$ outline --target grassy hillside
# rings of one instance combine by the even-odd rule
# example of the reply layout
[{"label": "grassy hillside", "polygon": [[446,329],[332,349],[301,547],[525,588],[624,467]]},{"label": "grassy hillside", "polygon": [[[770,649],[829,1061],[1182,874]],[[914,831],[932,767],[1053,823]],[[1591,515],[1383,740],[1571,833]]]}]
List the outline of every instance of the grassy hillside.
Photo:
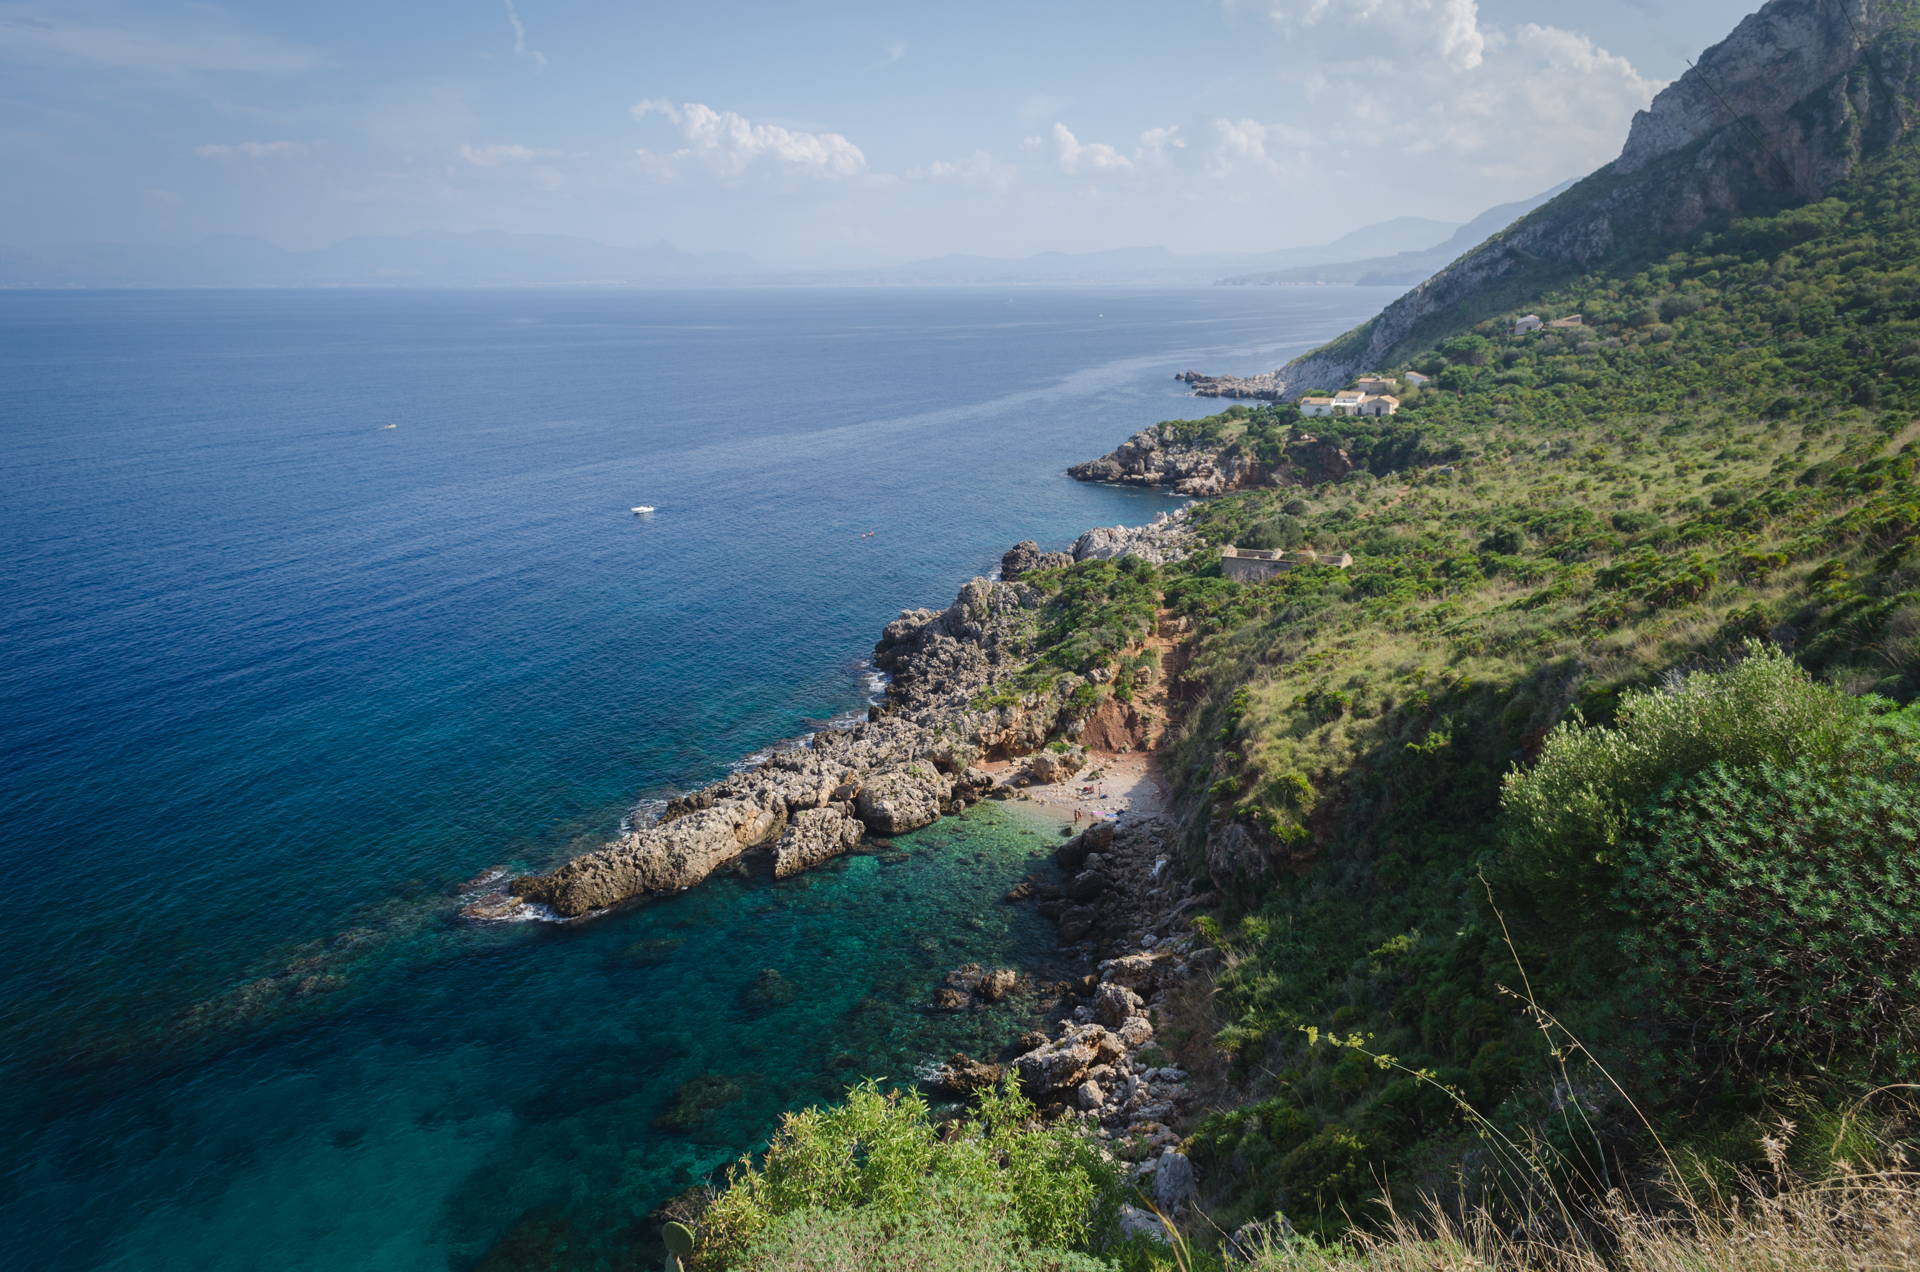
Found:
[{"label": "grassy hillside", "polygon": [[[1920,388],[1920,148],[1906,145],[1821,203],[1716,227],[1669,255],[1587,274],[1523,301],[1544,315],[1585,314],[1585,327],[1517,337],[1506,315],[1439,335],[1407,362],[1435,378],[1392,420],[1311,422],[1361,462],[1342,483],[1227,496],[1194,514],[1208,548],[1179,566],[1085,564],[1047,579],[1072,604],[1037,679],[1108,659],[1149,621],[1154,595],[1189,631],[1181,715],[1165,753],[1186,814],[1185,866],[1213,901],[1201,929],[1223,954],[1211,1024],[1159,1036],[1211,1085],[1214,1107],[1185,1145],[1202,1170],[1206,1221],[1178,1254],[1119,1239],[1113,1178],[1064,1131],[1015,1133],[1010,1093],[974,1127],[934,1136],[919,1105],[857,1098],[867,1129],[838,1138],[833,1119],[796,1123],[765,1168],[721,1202],[737,1234],[708,1267],[1195,1267],[1238,1225],[1284,1213],[1297,1233],[1255,1260],[1262,1272],[1308,1268],[1896,1266],[1920,1225],[1902,1164],[1916,1145],[1906,1083],[1920,1055],[1920,716]],[[1217,547],[1227,544],[1348,550],[1352,568],[1307,567],[1251,587],[1221,577]],[[1306,427],[1284,406],[1231,412],[1180,430],[1225,445],[1276,445]],[[1423,1193],[1480,1216],[1450,1230],[1420,1210]],[[1728,1198],[1758,1180],[1775,1200],[1742,1209]],[[1372,1228],[1373,1245],[1323,1247]]]},{"label": "grassy hillside", "polygon": [[[1777,647],[1843,696],[1870,695],[1853,727],[1868,735],[1920,688],[1920,499],[1913,477],[1920,421],[1920,163],[1909,148],[1826,202],[1725,227],[1642,269],[1586,276],[1528,305],[1546,315],[1584,313],[1587,328],[1515,337],[1504,318],[1453,334],[1411,360],[1438,382],[1392,421],[1387,434],[1451,448],[1454,462],[1365,475],[1319,490],[1257,492],[1211,504],[1200,516],[1211,541],[1300,543],[1352,552],[1352,570],[1306,569],[1254,588],[1227,583],[1202,557],[1168,592],[1199,634],[1189,674],[1196,702],[1175,745],[1175,769],[1194,806],[1191,866],[1214,875],[1224,901],[1211,929],[1227,956],[1220,1039],[1247,1104],[1213,1118],[1198,1139],[1224,1222],[1284,1209],[1300,1227],[1334,1230],[1389,1177],[1409,1187],[1440,1185],[1488,1133],[1552,1136],[1567,1080],[1516,992],[1524,981],[1641,1101],[1666,1143],[1749,1161],[1774,1117],[1814,1118],[1882,1082],[1904,1078],[1915,986],[1901,980],[1894,1009],[1855,1036],[1827,1021],[1823,1038],[1746,1051],[1724,1045],[1734,1026],[1703,999],[1665,992],[1684,970],[1644,939],[1653,917],[1622,890],[1626,847],[1600,848],[1584,889],[1523,858],[1511,770],[1533,763],[1565,720],[1605,726],[1686,671],[1713,671]],[[1592,1073],[1586,1135],[1628,1159],[1654,1152],[1651,1137]],[[1248,827],[1264,851],[1252,869],[1208,853],[1228,822]],[[1357,1049],[1314,1045],[1314,1029],[1352,1035],[1406,1067],[1383,1067]],[[1862,906],[1859,874],[1826,879],[1836,910]],[[1784,685],[1757,698],[1759,715],[1814,689]],[[1734,823],[1739,798],[1724,790],[1709,824]],[[1858,834],[1892,835],[1877,805]],[[1728,674],[1697,687],[1722,696],[1739,688]]]}]

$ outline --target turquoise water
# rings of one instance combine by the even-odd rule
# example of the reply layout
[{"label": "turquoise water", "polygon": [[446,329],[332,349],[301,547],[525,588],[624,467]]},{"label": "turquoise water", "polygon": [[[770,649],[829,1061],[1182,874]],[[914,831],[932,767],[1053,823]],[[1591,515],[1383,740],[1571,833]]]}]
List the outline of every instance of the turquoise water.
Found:
[{"label": "turquoise water", "polygon": [[[12,931],[0,973],[1,1263],[39,1269],[619,1268],[654,1245],[645,1210],[762,1137],[778,1111],[964,1047],[990,1050],[1020,1027],[1018,1012],[936,1019],[917,1010],[945,970],[962,961],[1052,966],[1047,934],[1028,911],[996,902],[1051,842],[1052,830],[991,807],[798,880],[735,879],[594,923],[471,926],[454,918],[465,879],[550,862],[608,835],[636,800],[712,780],[737,758],[862,704],[871,639],[902,604],[941,604],[1018,537],[1057,547],[1087,525],[1144,520],[1168,500],[1068,483],[1060,469],[1191,405],[1169,378],[1179,368],[1257,370],[1371,312],[1378,292],[1215,288],[1188,292],[276,293],[0,294],[0,530],[0,845]],[[695,1077],[730,1098],[703,1113],[660,1121]],[[790,1002],[753,998],[768,968],[792,987]]]}]

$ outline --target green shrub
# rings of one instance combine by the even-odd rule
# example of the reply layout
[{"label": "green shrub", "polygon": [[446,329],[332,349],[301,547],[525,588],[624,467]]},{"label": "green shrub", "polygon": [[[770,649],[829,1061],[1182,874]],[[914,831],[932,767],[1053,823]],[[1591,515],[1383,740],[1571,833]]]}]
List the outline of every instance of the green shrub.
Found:
[{"label": "green shrub", "polygon": [[1822,1064],[1876,1054],[1908,1069],[1920,1058],[1920,791],[1914,784],[1914,757],[1887,743],[1879,756],[1839,770],[1813,763],[1716,764],[1676,786],[1637,819],[1619,883],[1621,903],[1631,920],[1623,945],[1663,993],[1663,1006],[1743,1063]]},{"label": "green shrub", "polygon": [[743,1263],[758,1240],[775,1240],[789,1219],[804,1214],[862,1215],[860,1222],[911,1230],[903,1221],[922,1216],[962,1223],[974,1212],[1003,1213],[1011,1231],[1029,1250],[1103,1248],[1116,1238],[1121,1177],[1089,1139],[1069,1128],[1039,1124],[1032,1107],[1011,1081],[999,1090],[983,1093],[974,1117],[936,1129],[925,1101],[917,1093],[883,1092],[872,1081],[852,1089],[843,1105],[807,1110],[784,1117],[759,1166],[744,1158],[699,1225],[698,1265],[714,1269],[757,1265]]},{"label": "green shrub", "polygon": [[966,1192],[943,1190],[933,1193],[925,1209],[902,1215],[867,1206],[850,1211],[806,1209],[774,1221],[752,1241],[733,1266],[751,1272],[1107,1272],[1108,1264],[1096,1258],[1062,1249],[1034,1249],[1023,1240],[1012,1215]]},{"label": "green shrub", "polygon": [[1718,763],[1740,766],[1798,761],[1833,769],[1867,740],[1865,725],[1873,710],[1867,702],[1815,681],[1779,650],[1749,641],[1745,660],[1725,671],[1693,674],[1668,690],[1627,692],[1620,700],[1613,727],[1589,727],[1577,719],[1554,728],[1535,767],[1508,773],[1500,797],[1505,816],[1505,853],[1499,873],[1528,902],[1547,912],[1573,906],[1572,913],[1589,914],[1609,902],[1624,844],[1638,814],[1670,784]]}]

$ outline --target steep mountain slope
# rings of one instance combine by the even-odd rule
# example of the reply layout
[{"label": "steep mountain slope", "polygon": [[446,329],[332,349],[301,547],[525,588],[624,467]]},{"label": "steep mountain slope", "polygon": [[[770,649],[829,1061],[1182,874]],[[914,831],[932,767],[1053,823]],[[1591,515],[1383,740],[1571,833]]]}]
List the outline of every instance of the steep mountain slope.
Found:
[{"label": "steep mountain slope", "polygon": [[1770,0],[1637,117],[1621,157],[1409,293],[1370,323],[1278,372],[1290,395],[1393,363],[1442,330],[1501,311],[1579,272],[1615,260],[1641,259],[1727,216],[1816,200],[1909,133],[1916,119],[1915,92],[1920,86],[1920,41],[1914,0]]},{"label": "steep mountain slope", "polygon": [[[1587,328],[1522,335],[1501,318],[1451,329],[1409,359],[1437,379],[1391,421],[1302,420],[1285,404],[1183,426],[1273,450],[1311,434],[1354,455],[1355,472],[1337,483],[1252,490],[1204,505],[1191,518],[1205,542],[1352,553],[1351,569],[1301,568],[1254,587],[1228,581],[1205,552],[1162,575],[1170,605],[1193,632],[1170,763],[1188,809],[1188,863],[1222,901],[1205,926],[1227,964],[1217,988],[1224,1101],[1241,1104],[1202,1125],[1193,1144],[1220,1225],[1285,1212],[1297,1227],[1336,1231],[1390,1178],[1406,1193],[1446,1184],[1489,1133],[1627,1163],[1627,1178],[1655,1179],[1661,1160],[1637,1118],[1643,1112],[1674,1151],[1749,1154],[1779,1108],[1820,1127],[1861,1094],[1905,1074],[1920,988],[1905,978],[1876,990],[1893,1015],[1784,1030],[1776,1023],[1845,996],[1836,983],[1740,995],[1702,987],[1729,959],[1791,961],[1804,929],[1837,975],[1876,919],[1866,895],[1888,896],[1909,923],[1905,884],[1841,883],[1826,906],[1792,914],[1794,889],[1683,893],[1702,877],[1673,868],[1622,875],[1619,860],[1653,862],[1703,824],[1719,854],[1753,853],[1755,876],[1822,870],[1819,799],[1850,800],[1868,787],[1905,806],[1920,797],[1913,713],[1879,714],[1920,689],[1920,138],[1871,158],[1820,201],[1702,231],[1648,262],[1592,270],[1525,300],[1530,308],[1585,312]],[[1756,694],[1692,744],[1704,754],[1810,702],[1858,717],[1866,755],[1885,744],[1890,776],[1816,773],[1797,811],[1755,812],[1777,796],[1713,790],[1685,816],[1657,799],[1706,760],[1677,761],[1628,802],[1639,829],[1610,857],[1543,866],[1511,773],[1535,773],[1556,744],[1604,774],[1613,741],[1567,722],[1623,729],[1690,709],[1666,704],[1688,671],[1700,707]],[[1638,1103],[1636,1112],[1574,1052],[1562,1071],[1536,1018],[1510,992],[1523,981]],[[1854,845],[1907,843],[1907,822],[1852,812]],[[1395,1066],[1312,1041],[1329,1027]],[[1584,1149],[1554,1119],[1577,1091]],[[1902,1144],[1913,1131],[1903,1113],[1881,1129]],[[1554,810],[1584,796],[1568,786],[1542,798]],[[1669,956],[1638,933],[1658,930],[1681,947]],[[1830,1149],[1809,1142],[1803,1162],[1824,1170]],[[1590,768],[1578,790],[1607,789]]]}]

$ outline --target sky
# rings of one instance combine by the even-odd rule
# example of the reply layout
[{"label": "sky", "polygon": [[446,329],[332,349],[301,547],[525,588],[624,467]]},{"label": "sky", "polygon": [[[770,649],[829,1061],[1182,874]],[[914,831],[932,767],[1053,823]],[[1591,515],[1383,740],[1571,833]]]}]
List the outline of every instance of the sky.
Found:
[{"label": "sky", "polygon": [[358,235],[491,230],[577,235],[626,246],[666,240],[685,250],[743,252],[783,268],[888,263],[958,252],[1005,256],[1160,244],[1182,252],[1252,252],[1326,241],[1360,225],[1409,214],[1456,222],[1591,170],[1617,155],[1634,112],[1760,0],[979,0],[961,7],[891,3],[604,0],[228,0],[0,0],[0,245],[35,248],[77,242],[174,243],[241,234],[303,249]]}]

